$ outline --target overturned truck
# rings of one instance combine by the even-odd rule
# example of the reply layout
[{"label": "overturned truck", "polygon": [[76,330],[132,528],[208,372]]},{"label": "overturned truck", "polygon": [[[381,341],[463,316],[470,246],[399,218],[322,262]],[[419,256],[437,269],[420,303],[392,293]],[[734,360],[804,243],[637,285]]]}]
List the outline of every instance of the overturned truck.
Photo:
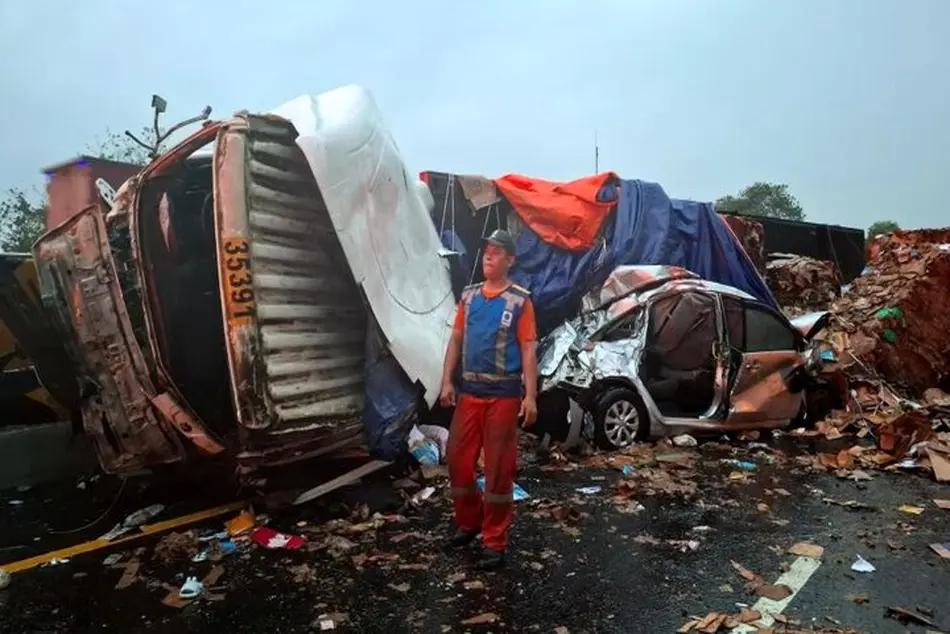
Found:
[{"label": "overturned truck", "polygon": [[152,465],[182,461],[194,454],[234,456],[245,467],[280,464],[313,456],[368,438],[385,455],[387,433],[414,412],[419,398],[433,403],[439,386],[440,360],[423,351],[444,348],[454,305],[446,262],[440,256],[440,242],[427,218],[432,202],[425,187],[410,178],[369,94],[353,85],[313,97],[303,96],[264,115],[241,113],[229,120],[209,123],[122,185],[108,209],[90,207],[42,237],[34,248],[44,303],[54,316],[78,372],[84,429],[94,440],[103,469],[122,473]]}]

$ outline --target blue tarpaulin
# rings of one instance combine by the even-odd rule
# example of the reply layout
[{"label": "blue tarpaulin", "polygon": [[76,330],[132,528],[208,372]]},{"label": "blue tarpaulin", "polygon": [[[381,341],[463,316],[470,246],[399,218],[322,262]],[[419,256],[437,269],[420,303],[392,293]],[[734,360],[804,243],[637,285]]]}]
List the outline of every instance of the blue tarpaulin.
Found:
[{"label": "blue tarpaulin", "polygon": [[[586,252],[569,252],[544,242],[528,227],[523,228],[517,240],[518,256],[512,278],[531,291],[542,334],[577,314],[582,296],[603,282],[612,270],[620,265],[641,264],[664,264],[684,267],[706,279],[735,287],[776,308],[777,304],[761,277],[729,228],[715,212],[712,204],[669,198],[659,184],[637,180],[620,180],[619,185],[619,200],[615,211],[606,219],[600,242]],[[481,235],[450,235],[456,251],[462,243],[470,252],[477,249]]]},{"label": "blue tarpaulin", "polygon": [[406,438],[416,419],[419,390],[410,380],[387,348],[375,320],[371,317],[365,345],[366,358],[365,369],[365,403],[362,417],[368,449],[374,457],[386,460],[395,460],[406,451]]},{"label": "blue tarpaulin", "polygon": [[612,267],[625,264],[664,264],[681,266],[707,279],[743,290],[765,303],[777,309],[778,305],[762,278],[732,232],[711,204],[686,200],[670,199],[659,184],[636,180],[623,180],[610,250],[615,260]]}]

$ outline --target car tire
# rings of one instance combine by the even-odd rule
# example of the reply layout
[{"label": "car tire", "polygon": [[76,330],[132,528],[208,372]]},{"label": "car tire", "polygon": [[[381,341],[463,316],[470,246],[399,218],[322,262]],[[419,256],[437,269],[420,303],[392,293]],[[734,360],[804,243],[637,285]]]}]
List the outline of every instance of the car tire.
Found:
[{"label": "car tire", "polygon": [[649,435],[649,422],[646,409],[640,397],[634,390],[623,387],[608,388],[598,399],[593,414],[595,444],[602,449],[617,450],[628,446],[637,441],[645,440]]}]

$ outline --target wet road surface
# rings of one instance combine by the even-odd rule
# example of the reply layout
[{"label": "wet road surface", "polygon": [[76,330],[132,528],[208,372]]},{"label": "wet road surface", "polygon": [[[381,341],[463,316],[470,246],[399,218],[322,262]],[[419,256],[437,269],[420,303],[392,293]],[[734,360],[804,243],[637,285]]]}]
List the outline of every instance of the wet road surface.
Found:
[{"label": "wet road surface", "polygon": [[[734,560],[772,584],[797,557],[786,552],[795,542],[806,541],[825,547],[820,565],[793,598],[783,614],[807,627],[849,627],[871,633],[925,632],[929,628],[884,617],[887,606],[932,614],[933,631],[950,630],[950,561],[938,558],[928,544],[950,541],[950,511],[938,509],[931,500],[950,497],[950,489],[918,474],[872,472],[870,481],[855,482],[815,470],[771,452],[709,443],[695,449],[657,448],[653,457],[672,456],[672,462],[631,465],[626,473],[604,461],[524,465],[518,481],[532,497],[519,503],[507,568],[489,574],[474,570],[475,550],[445,551],[442,541],[449,530],[450,507],[445,486],[416,509],[391,484],[402,473],[383,472],[303,507],[270,512],[270,527],[307,536],[315,550],[267,550],[248,543],[219,562],[225,571],[215,589],[218,600],[199,600],[181,609],[162,605],[162,599],[188,575],[203,577],[215,563],[164,562],[154,558],[155,535],[129,545],[78,556],[66,563],[15,574],[9,588],[0,592],[0,632],[214,631],[320,631],[322,621],[341,631],[390,632],[534,631],[605,632],[675,632],[691,617],[714,611],[733,613],[757,601],[730,563]],[[119,502],[98,525],[75,533],[52,535],[48,531],[80,527],[111,507],[119,481],[104,477],[77,490],[74,482],[0,493],[0,562],[8,562],[99,536],[128,513],[157,501],[167,506],[163,519],[238,498],[242,493],[224,486],[210,490],[207,482],[168,482],[154,477],[129,480]],[[404,515],[406,523],[386,522],[370,530],[343,533],[350,542],[342,551],[325,548],[329,536],[319,528],[340,517],[358,523],[374,512]],[[114,589],[124,570],[102,564],[111,551],[141,560],[139,579],[126,589]],[[851,565],[859,553],[877,568],[873,573],[852,572]],[[199,531],[221,530],[222,520],[210,520],[195,527]],[[897,510],[905,503],[926,509],[918,516]],[[638,478],[647,473],[669,473],[669,482]],[[725,458],[754,463],[754,469],[743,472]],[[696,482],[694,495],[668,484]],[[613,497],[624,479],[631,482],[623,499]],[[481,616],[488,624],[464,625],[465,620]],[[601,487],[599,491],[583,495],[577,487]],[[850,500],[866,505],[856,509],[840,505]],[[866,602],[856,603],[848,595],[866,595]],[[785,439],[790,454],[798,448]]]}]

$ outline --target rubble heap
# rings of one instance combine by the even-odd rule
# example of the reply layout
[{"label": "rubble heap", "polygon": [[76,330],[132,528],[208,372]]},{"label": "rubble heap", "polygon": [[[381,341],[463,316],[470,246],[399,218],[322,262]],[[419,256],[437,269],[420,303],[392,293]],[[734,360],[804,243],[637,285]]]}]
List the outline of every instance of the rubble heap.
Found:
[{"label": "rubble heap", "polygon": [[762,224],[749,218],[725,214],[721,216],[736,236],[742,247],[753,263],[758,272],[764,276],[766,269],[766,261],[764,243],[764,228]]},{"label": "rubble heap", "polygon": [[950,391],[950,254],[950,230],[900,231],[876,239],[869,247],[868,271],[854,281],[849,291],[832,305],[833,318],[829,338],[837,353],[842,368],[847,372],[852,365],[863,365],[862,371],[872,368],[886,380],[917,395],[934,386]]},{"label": "rubble heap", "polygon": [[950,244],[950,227],[941,229],[924,229],[908,231],[897,231],[880,235],[869,241],[866,247],[866,257],[868,262],[878,259],[883,251],[896,249],[901,246],[913,246],[921,243],[938,245],[943,244]]},{"label": "rubble heap", "polygon": [[827,309],[832,302],[840,296],[841,281],[839,273],[834,263],[796,255],[772,254],[767,265],[766,281],[776,300],[790,317],[813,311]]}]

